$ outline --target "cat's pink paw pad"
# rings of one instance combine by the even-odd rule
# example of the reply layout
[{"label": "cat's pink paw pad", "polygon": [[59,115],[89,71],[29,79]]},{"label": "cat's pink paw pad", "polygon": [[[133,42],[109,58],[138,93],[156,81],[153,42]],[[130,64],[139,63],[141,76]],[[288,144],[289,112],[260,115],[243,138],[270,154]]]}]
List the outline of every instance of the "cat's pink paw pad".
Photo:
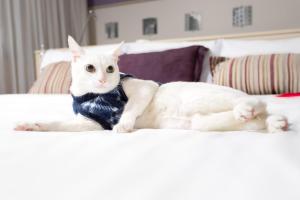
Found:
[{"label": "cat's pink paw pad", "polygon": [[16,131],[41,131],[41,126],[39,124],[35,123],[20,123],[22,124],[18,124],[14,129]]},{"label": "cat's pink paw pad", "polygon": [[235,119],[245,122],[246,122],[254,118],[258,115],[266,112],[266,104],[258,99],[254,98],[247,98],[249,97],[245,98],[240,99],[240,100],[239,104],[236,105],[233,110]]},{"label": "cat's pink paw pad", "polygon": [[247,121],[251,120],[252,119],[256,116],[255,109],[253,106],[245,104],[241,104],[237,106],[236,106],[233,111],[233,112],[235,119],[246,122]]},{"label": "cat's pink paw pad", "polygon": [[272,115],[268,117],[266,121],[267,125],[268,132],[270,133],[274,133],[283,132],[288,130],[288,123],[287,119],[283,116],[279,115]]}]

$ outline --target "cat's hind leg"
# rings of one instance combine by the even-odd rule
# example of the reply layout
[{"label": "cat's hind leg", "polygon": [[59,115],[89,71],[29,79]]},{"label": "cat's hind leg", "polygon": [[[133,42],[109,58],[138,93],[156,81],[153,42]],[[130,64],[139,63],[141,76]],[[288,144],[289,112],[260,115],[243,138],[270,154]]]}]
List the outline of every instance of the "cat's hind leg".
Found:
[{"label": "cat's hind leg", "polygon": [[231,111],[221,112],[208,114],[202,115],[204,114],[196,114],[190,117],[166,117],[161,120],[159,124],[156,128],[184,129],[188,130],[188,129],[192,130],[205,131],[229,131],[252,130],[262,130],[266,129],[266,125],[265,121],[266,119],[266,115],[260,115],[255,118],[248,121],[244,121],[236,119],[232,110]]},{"label": "cat's hind leg", "polygon": [[266,128],[266,124],[265,122],[267,114],[266,107],[265,103],[256,98],[251,97],[243,97],[236,100],[234,104],[233,110],[222,112],[213,113],[206,115],[197,114],[192,117],[191,122],[191,128],[196,130],[215,131],[225,131],[248,130],[261,130]]},{"label": "cat's hind leg", "polygon": [[206,131],[238,131],[242,130],[261,131],[265,133],[267,132],[272,133],[279,133],[284,132],[288,130],[288,122],[287,118],[281,115],[267,115],[267,113],[262,113],[256,116],[255,118],[245,121],[235,118],[233,110],[226,112],[216,113],[208,115],[196,115],[192,117],[191,124],[191,129],[195,130]]},{"label": "cat's hind leg", "polygon": [[194,130],[207,131],[230,131],[251,130],[262,130],[266,128],[265,119],[265,115],[260,115],[256,117],[253,119],[249,119],[248,121],[244,121],[236,118],[234,111],[225,111],[227,112],[213,113],[208,115],[204,115],[198,114],[194,115],[191,120],[190,128]]}]

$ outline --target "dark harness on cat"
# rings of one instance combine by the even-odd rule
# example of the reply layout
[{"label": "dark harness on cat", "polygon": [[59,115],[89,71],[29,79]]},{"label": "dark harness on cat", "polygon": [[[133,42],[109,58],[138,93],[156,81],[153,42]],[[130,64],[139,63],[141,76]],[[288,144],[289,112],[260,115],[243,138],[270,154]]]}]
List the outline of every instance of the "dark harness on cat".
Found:
[{"label": "dark harness on cat", "polygon": [[112,130],[113,126],[118,123],[122,114],[126,103],[127,103],[128,99],[125,93],[122,85],[122,81],[127,78],[132,77],[131,75],[120,73],[120,81],[118,85],[112,90],[104,94],[88,93],[84,95],[80,96],[76,96],[72,95],[73,99],[73,110],[76,114],[80,113],[82,115],[99,123],[104,129],[108,130]]}]

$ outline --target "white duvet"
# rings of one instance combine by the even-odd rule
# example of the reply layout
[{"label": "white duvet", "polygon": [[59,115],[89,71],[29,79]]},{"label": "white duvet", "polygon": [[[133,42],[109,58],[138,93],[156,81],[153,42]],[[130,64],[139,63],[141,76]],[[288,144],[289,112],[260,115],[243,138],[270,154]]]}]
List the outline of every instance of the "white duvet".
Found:
[{"label": "white duvet", "polygon": [[128,134],[118,134],[107,131],[100,132],[64,133],[16,132],[12,131],[14,124],[19,121],[52,120],[66,119],[72,117],[71,97],[66,95],[1,95],[0,100],[0,200],[136,200],[184,200],[188,199],[199,200],[223,199],[234,200],[300,200],[300,98],[282,99],[271,96],[260,97],[269,102],[269,112],[285,114],[292,124],[291,131],[284,134],[264,134],[253,132],[206,133],[193,131],[165,130],[141,130]]}]

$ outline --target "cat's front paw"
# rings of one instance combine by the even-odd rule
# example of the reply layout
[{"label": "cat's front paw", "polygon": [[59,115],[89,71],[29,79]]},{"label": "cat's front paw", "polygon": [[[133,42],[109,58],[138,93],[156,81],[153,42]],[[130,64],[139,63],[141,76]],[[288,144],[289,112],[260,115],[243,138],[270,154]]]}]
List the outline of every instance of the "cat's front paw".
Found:
[{"label": "cat's front paw", "polygon": [[118,124],[117,124],[113,127],[113,131],[119,133],[125,133],[132,132],[134,130],[134,126],[135,120],[131,119],[121,119]]},{"label": "cat's front paw", "polygon": [[287,119],[283,116],[279,115],[272,115],[268,117],[266,121],[267,125],[268,132],[270,133],[274,133],[283,132],[288,130],[288,123]]},{"label": "cat's front paw", "polygon": [[41,131],[43,130],[41,125],[37,123],[21,123],[17,125],[16,126],[14,129],[16,131]]}]

